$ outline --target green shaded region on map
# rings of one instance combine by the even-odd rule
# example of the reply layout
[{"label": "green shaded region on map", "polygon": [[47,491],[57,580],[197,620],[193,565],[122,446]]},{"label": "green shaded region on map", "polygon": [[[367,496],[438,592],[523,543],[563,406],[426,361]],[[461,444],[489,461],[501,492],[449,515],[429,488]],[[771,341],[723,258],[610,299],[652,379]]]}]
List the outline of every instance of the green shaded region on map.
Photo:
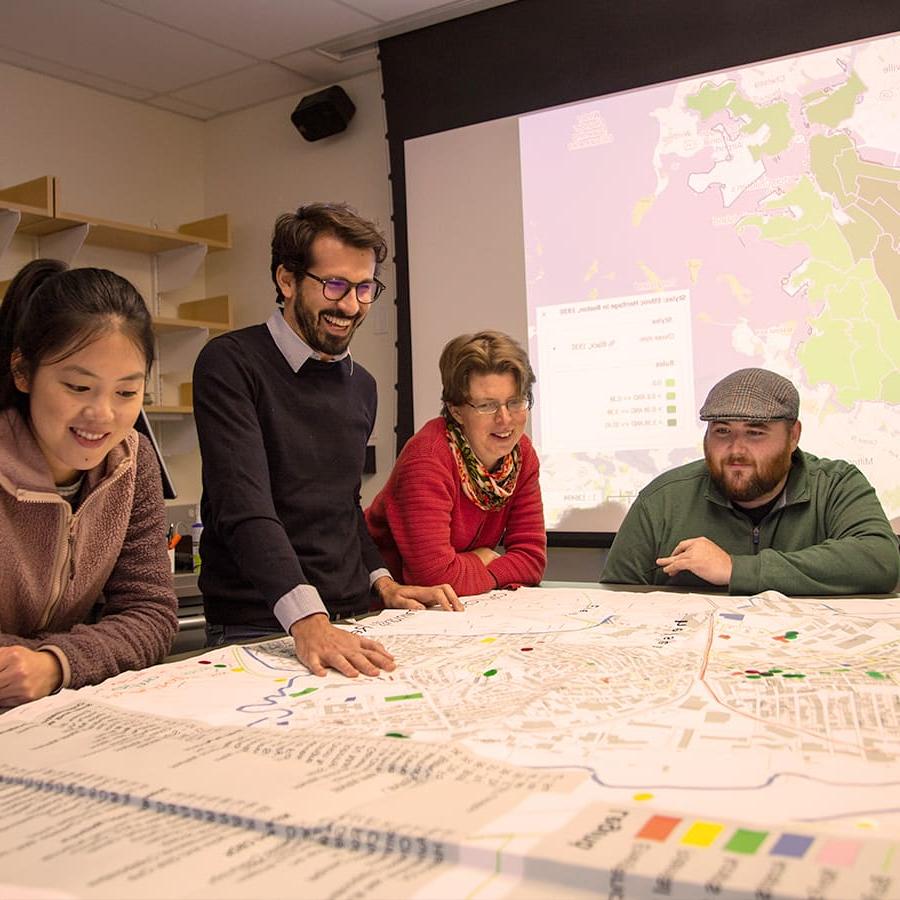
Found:
[{"label": "green shaded region on map", "polygon": [[900,170],[861,159],[849,136],[839,134],[832,136],[816,136],[810,140],[810,160],[811,170],[822,190],[832,194],[849,221],[840,221],[839,226],[856,260],[872,258],[877,274],[893,301],[895,316],[900,315]]},{"label": "green shaded region on map", "polygon": [[[864,256],[858,243],[853,247],[836,219],[832,198],[819,192],[810,177],[803,177],[794,188],[761,204],[766,213],[746,216],[738,223],[738,230],[755,225],[764,239],[783,246],[805,243],[809,251],[808,261],[792,273],[787,284],[794,292],[805,286],[810,302],[822,310],[810,321],[810,336],[798,350],[798,357],[806,370],[811,384],[833,384],[838,402],[847,406],[864,399],[900,403],[900,381],[896,374],[900,366],[900,328],[887,287],[880,277],[873,257],[882,237],[873,240]],[[831,169],[825,164],[829,158],[823,145],[818,164],[830,178]],[[857,230],[853,238],[858,242],[864,232]],[[842,180],[845,192],[848,183]]]},{"label": "green shaded region on map", "polygon": [[795,132],[790,122],[788,102],[782,100],[762,107],[752,102],[738,92],[734,82],[727,82],[717,87],[711,84],[704,84],[698,92],[689,96],[686,101],[687,108],[697,111],[703,120],[716,112],[727,111],[736,119],[742,120],[741,131],[748,135],[755,134],[765,127],[768,131],[768,136],[763,144],[749,145],[748,149],[753,159],[759,161],[764,155],[773,156],[787,149]]},{"label": "green shaded region on map", "polygon": [[819,124],[834,128],[853,115],[854,109],[859,97],[866,92],[867,88],[857,74],[853,72],[845,83],[835,90],[831,91],[818,91],[803,98],[804,111],[808,120],[811,124]]}]

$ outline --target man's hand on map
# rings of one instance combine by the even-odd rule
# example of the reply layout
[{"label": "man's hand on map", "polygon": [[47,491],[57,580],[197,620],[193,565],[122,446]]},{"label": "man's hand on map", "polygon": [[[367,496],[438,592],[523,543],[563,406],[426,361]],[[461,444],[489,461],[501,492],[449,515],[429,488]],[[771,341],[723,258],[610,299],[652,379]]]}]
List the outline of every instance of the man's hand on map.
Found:
[{"label": "man's hand on map", "polygon": [[672,576],[682,571],[689,571],[710,583],[716,585],[729,585],[732,572],[732,557],[713,542],[703,536],[684,540],[678,543],[670,556],[659,558],[655,561],[667,575]]},{"label": "man's hand on map", "polygon": [[386,608],[398,608],[419,610],[434,607],[449,611],[463,611],[464,607],[453,588],[448,583],[431,587],[401,585],[388,576],[383,576],[374,582],[373,589]]},{"label": "man's hand on map", "polygon": [[294,641],[296,657],[315,675],[324,677],[327,668],[332,668],[348,677],[355,677],[359,674],[378,676],[381,670],[390,671],[396,668],[393,656],[378,642],[349,633],[333,626],[325,615],[316,613],[294,622],[290,629],[290,634]]},{"label": "man's hand on map", "polygon": [[61,685],[63,678],[63,672],[55,654],[46,650],[33,650],[17,644],[0,648],[0,707],[9,707],[32,701],[49,695]]}]

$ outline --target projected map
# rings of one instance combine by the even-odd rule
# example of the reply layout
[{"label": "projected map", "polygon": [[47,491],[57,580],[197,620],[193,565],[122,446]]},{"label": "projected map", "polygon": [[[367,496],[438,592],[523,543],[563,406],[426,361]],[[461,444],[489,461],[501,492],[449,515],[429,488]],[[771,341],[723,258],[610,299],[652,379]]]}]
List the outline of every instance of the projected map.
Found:
[{"label": "projected map", "polygon": [[639,489],[659,473],[701,455],[698,409],[712,384],[733,369],[760,365],[791,377],[801,394],[802,448],[821,456],[848,459],[873,482],[890,519],[900,529],[900,62],[900,35],[893,36],[593,100],[524,117],[519,121],[531,356],[539,382],[533,429],[542,462],[542,489],[548,528],[613,532]]}]

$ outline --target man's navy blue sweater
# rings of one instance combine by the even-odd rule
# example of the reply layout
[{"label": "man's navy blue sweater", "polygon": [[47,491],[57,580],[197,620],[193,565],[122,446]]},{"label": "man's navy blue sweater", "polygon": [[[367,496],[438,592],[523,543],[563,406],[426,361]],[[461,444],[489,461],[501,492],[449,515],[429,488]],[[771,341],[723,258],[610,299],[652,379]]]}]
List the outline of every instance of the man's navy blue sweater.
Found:
[{"label": "man's navy blue sweater", "polygon": [[227,333],[208,343],[197,359],[193,379],[194,409],[200,443],[203,470],[201,568],[200,583],[207,620],[215,624],[240,624],[281,630],[272,610],[276,602],[300,583],[316,586],[331,615],[348,616],[368,610],[370,593],[369,573],[385,565],[366,530],[360,503],[360,485],[367,441],[374,425],[377,401],[375,380],[363,367],[347,358],[337,363],[309,359],[295,374],[263,324]]}]

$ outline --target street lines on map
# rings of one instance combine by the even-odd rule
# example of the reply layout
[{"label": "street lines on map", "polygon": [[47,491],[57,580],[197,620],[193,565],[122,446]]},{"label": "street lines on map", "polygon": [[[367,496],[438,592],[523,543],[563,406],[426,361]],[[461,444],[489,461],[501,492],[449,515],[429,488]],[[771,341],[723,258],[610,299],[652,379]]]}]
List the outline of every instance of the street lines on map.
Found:
[{"label": "street lines on map", "polygon": [[[365,620],[371,636],[384,642],[397,659],[398,670],[375,679],[313,678],[297,663],[290,639],[206,654],[207,661],[244,662],[225,669],[190,661],[163,668],[180,670],[177,704],[210,724],[278,726],[275,730],[313,729],[324,740],[343,734],[364,737],[391,735],[433,745],[455,740],[484,759],[513,761],[533,771],[583,771],[604,792],[656,790],[658,804],[700,805],[710,814],[718,804],[738,803],[763,820],[774,802],[790,813],[816,815],[884,803],[885,777],[900,754],[885,738],[900,733],[898,714],[890,705],[896,694],[896,618],[853,616],[836,603],[800,602],[770,594],[749,599],[679,594],[524,589],[477,599],[465,613],[388,614],[394,624],[385,627],[382,617]],[[110,687],[104,692],[131,709],[148,709],[149,692],[133,696]],[[528,619],[529,634],[503,633],[497,622]],[[810,783],[830,786],[806,795]],[[588,628],[576,618],[597,620]],[[233,708],[238,697],[245,711]]]},{"label": "street lines on map", "polygon": [[[766,718],[759,712],[755,715],[751,715],[741,708],[727,703],[718,695],[705,676],[710,660],[716,623],[711,616],[707,627],[708,631],[707,642],[704,652],[703,662],[700,668],[698,679],[715,702],[730,713],[766,726],[771,725],[771,721]],[[827,742],[836,747],[843,745],[850,749],[863,752],[862,740],[856,744],[831,738],[828,717],[823,716]],[[818,732],[779,722],[782,727],[792,730],[797,734],[804,734],[809,737],[822,738]],[[778,685],[778,681],[772,681],[771,685]],[[758,710],[759,697],[757,693],[756,698]]]}]

